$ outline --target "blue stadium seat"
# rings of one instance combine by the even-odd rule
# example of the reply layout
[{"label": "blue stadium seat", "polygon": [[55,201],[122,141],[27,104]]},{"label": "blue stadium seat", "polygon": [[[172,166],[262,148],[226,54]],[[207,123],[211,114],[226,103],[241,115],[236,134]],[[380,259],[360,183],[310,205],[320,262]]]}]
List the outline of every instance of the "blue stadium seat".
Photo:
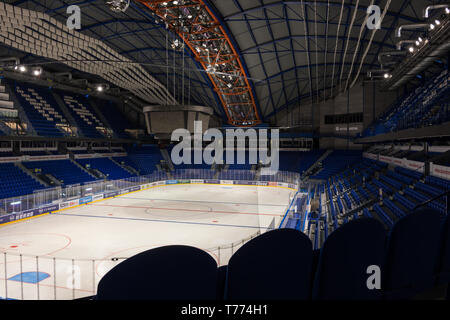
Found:
[{"label": "blue stadium seat", "polygon": [[426,181],[429,184],[435,185],[440,187],[444,189],[445,190],[449,190],[450,188],[450,181],[448,180],[447,180],[432,176],[427,176]]},{"label": "blue stadium seat", "polygon": [[216,262],[208,253],[196,248],[185,246],[166,246],[143,252],[128,259],[119,264],[107,273],[100,281],[98,285],[98,292],[96,298],[100,300],[215,300],[217,296],[217,283],[218,275]]},{"label": "blue stadium seat", "polygon": [[432,287],[434,283],[435,268],[438,255],[440,235],[439,232],[441,224],[440,219],[440,213],[434,210],[428,209],[423,209],[410,214],[398,221],[394,226],[390,233],[388,241],[386,263],[383,276],[383,287],[387,299],[408,299],[412,298],[417,294]]},{"label": "blue stadium seat", "polygon": [[368,278],[367,271],[368,267],[374,265],[378,266],[382,268],[384,259],[385,251],[386,232],[382,224],[374,219],[367,218],[352,221],[332,233],[325,242],[321,250],[319,262],[314,283],[313,295],[313,299],[324,300],[356,300],[381,299],[382,295],[380,290],[369,290],[366,283]]},{"label": "blue stadium seat", "polygon": [[437,284],[450,283],[450,215],[447,216],[442,225],[441,231],[440,246],[437,269]]},{"label": "blue stadium seat", "polygon": [[81,169],[69,160],[52,160],[50,161],[40,161],[24,162],[23,165],[27,168],[32,170],[36,169],[40,169],[44,174],[50,174],[54,177],[60,181],[62,181],[64,185],[69,185],[80,184],[97,180]]},{"label": "blue stadium seat", "polygon": [[43,189],[46,187],[41,184],[28,175],[19,168],[12,163],[0,163],[0,199],[15,197],[23,195],[32,194],[36,190]]},{"label": "blue stadium seat", "polygon": [[384,210],[380,207],[378,203],[376,203],[373,208],[374,208],[374,210],[378,215],[386,226],[389,228],[391,228],[394,224],[394,222]]},{"label": "blue stadium seat", "polygon": [[94,158],[90,159],[79,159],[78,162],[84,167],[89,164],[91,168],[96,169],[108,176],[108,179],[113,180],[125,179],[130,177],[135,176],[119,166],[108,158]]},{"label": "blue stadium seat", "polygon": [[18,100],[26,114],[34,129],[39,136],[52,137],[61,137],[66,135],[61,127],[68,127],[69,123],[53,97],[50,90],[46,87],[35,86],[15,81],[9,81],[10,87],[14,90]]},{"label": "blue stadium seat", "polygon": [[415,208],[415,204],[408,199],[404,196],[399,193],[395,193],[397,194],[394,194],[394,199],[400,203],[405,207],[410,210],[412,210]]},{"label": "blue stadium seat", "polygon": [[[279,229],[265,233],[242,246],[230,259],[228,267],[226,298],[230,300],[302,300],[310,298],[312,255],[312,243],[306,235],[299,231],[291,229]],[[288,282],[282,279],[274,279],[273,276],[293,273],[296,277],[290,277]]]}]

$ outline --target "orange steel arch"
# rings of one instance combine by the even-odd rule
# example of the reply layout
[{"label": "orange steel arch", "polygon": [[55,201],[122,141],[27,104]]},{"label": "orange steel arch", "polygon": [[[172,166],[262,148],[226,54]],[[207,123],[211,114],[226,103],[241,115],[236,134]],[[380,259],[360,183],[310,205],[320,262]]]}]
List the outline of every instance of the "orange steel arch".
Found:
[{"label": "orange steel arch", "polygon": [[221,102],[227,116],[229,124],[244,127],[257,125],[261,123],[260,117],[258,113],[253,92],[244,70],[241,59],[220,22],[203,0],[173,0],[169,1],[159,0],[136,0],[150,9],[156,16],[167,24],[169,29],[180,37],[193,53],[196,59],[202,66],[207,73]]}]

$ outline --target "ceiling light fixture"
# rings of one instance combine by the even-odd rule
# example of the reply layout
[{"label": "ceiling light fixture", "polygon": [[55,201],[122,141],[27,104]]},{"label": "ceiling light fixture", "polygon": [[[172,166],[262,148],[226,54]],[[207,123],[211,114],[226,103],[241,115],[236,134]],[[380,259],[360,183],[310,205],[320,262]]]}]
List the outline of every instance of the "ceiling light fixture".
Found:
[{"label": "ceiling light fixture", "polygon": [[124,12],[127,10],[130,4],[130,0],[106,0],[105,3],[109,8],[112,11],[117,13]]}]

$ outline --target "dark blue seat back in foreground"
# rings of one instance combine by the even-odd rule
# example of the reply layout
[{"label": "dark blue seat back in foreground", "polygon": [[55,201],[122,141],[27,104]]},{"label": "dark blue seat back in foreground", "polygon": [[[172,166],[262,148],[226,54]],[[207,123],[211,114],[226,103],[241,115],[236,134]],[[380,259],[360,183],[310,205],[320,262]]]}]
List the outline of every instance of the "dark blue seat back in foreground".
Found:
[{"label": "dark blue seat back in foreground", "polygon": [[343,226],[331,234],[325,242],[321,251],[315,278],[313,292],[313,299],[330,300],[353,300],[360,299],[365,300],[382,298],[381,290],[370,290],[367,285],[367,281],[370,275],[366,272],[369,266],[377,266],[382,270],[385,253],[386,232],[382,224],[374,219],[368,218],[353,221]]},{"label": "dark blue seat back in foreground", "polygon": [[438,257],[441,225],[440,216],[439,212],[429,209],[424,209],[415,212],[399,220],[394,226],[389,236],[388,242],[386,262],[383,278],[384,283],[383,287],[387,299],[410,299],[419,293],[431,288],[434,284],[434,280],[437,257]]},{"label": "dark blue seat back in foreground", "polygon": [[124,261],[108,272],[101,280],[98,285],[97,300],[215,300],[217,296],[217,265],[214,259],[207,253],[197,248],[185,246],[166,246],[143,252]]},{"label": "dark blue seat back in foreground", "polygon": [[437,284],[450,283],[450,215],[447,216],[442,226],[441,232],[440,249],[440,254],[438,258],[437,275]]},{"label": "dark blue seat back in foreground", "polygon": [[312,254],[312,244],[308,237],[301,232],[293,229],[279,229],[265,233],[242,246],[231,258],[228,265],[226,292],[226,299],[231,300],[301,300],[310,298]]}]

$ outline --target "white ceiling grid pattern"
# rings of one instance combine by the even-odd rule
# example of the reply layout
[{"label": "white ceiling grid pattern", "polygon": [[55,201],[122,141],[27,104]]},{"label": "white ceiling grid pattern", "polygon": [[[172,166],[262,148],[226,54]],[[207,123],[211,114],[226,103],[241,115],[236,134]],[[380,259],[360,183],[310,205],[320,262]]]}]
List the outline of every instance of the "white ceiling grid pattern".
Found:
[{"label": "white ceiling grid pattern", "polygon": [[124,89],[128,90],[149,103],[160,104],[176,104],[177,102],[164,86],[155,79],[139,65],[121,55],[100,41],[68,28],[67,26],[45,14],[3,3],[0,3],[0,42],[17,49],[28,53],[61,62],[75,69],[100,76],[106,80]]}]

